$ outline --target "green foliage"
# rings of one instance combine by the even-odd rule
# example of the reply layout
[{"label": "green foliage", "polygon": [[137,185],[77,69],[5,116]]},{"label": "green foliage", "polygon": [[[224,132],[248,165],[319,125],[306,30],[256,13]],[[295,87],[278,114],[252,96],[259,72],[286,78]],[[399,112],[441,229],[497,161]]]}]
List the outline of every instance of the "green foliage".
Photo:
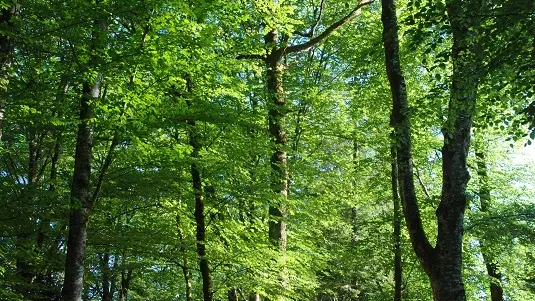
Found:
[{"label": "green foliage", "polygon": [[[6,87],[0,156],[0,300],[52,300],[60,295],[63,279],[71,186],[82,83],[103,74],[103,88],[98,100],[90,104],[95,114],[89,122],[94,132],[91,188],[94,193],[106,157],[111,152],[113,159],[90,217],[85,265],[84,300],[102,300],[105,282],[111,287],[114,301],[124,289],[129,300],[186,300],[184,269],[190,270],[193,300],[201,300],[202,284],[196,249],[195,194],[191,184],[191,166],[193,162],[201,169],[207,225],[206,249],[213,276],[215,301],[226,299],[229,288],[237,288],[242,298],[256,292],[263,297],[298,300],[389,300],[393,294],[392,196],[390,191],[390,93],[384,65],[379,7],[376,3],[362,9],[360,16],[308,51],[284,56],[284,79],[288,164],[291,185],[288,200],[288,246],[284,261],[268,239],[269,206],[279,201],[270,184],[273,142],[267,130],[268,102],[265,73],[261,60],[237,60],[238,55],[265,55],[264,34],[276,27],[282,36],[280,47],[307,41],[304,36],[317,21],[315,36],[351,10],[355,1],[319,1],[155,1],[22,1],[13,31],[0,30],[1,38],[8,36],[14,41],[10,67],[1,74],[0,83]],[[531,1],[489,1],[489,13],[481,56],[487,68],[479,89],[474,135],[486,141],[493,205],[484,213],[478,205],[481,180],[477,176],[475,153],[468,163],[473,176],[468,189],[471,200],[465,220],[464,274],[468,295],[477,301],[487,295],[488,280],[480,247],[483,240],[504,274],[504,291],[509,300],[530,300],[535,296],[533,198],[533,162],[515,164],[508,144],[532,143],[535,124],[532,46],[533,25],[525,15],[534,14]],[[441,195],[441,150],[452,68],[450,57],[451,35],[443,1],[399,1],[402,63],[408,87],[418,194],[424,225],[431,242],[436,234],[435,210]],[[403,230],[403,300],[432,300],[429,284]],[[190,124],[193,120],[202,145],[199,157],[191,157]],[[280,291],[280,269],[287,269],[289,286]],[[110,143],[117,134],[119,145],[110,151]],[[11,1],[2,1],[1,8],[8,8]]]}]

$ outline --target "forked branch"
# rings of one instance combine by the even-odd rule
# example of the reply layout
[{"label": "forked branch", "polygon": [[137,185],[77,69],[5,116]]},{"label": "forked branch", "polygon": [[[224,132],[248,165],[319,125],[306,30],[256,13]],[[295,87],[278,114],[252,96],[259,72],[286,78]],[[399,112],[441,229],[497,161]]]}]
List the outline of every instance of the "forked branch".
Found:
[{"label": "forked branch", "polygon": [[301,44],[290,46],[285,49],[285,53],[288,54],[308,50],[324,40],[329,36],[335,31],[345,24],[349,22],[358,15],[360,14],[361,8],[370,4],[374,2],[374,0],[368,0],[359,3],[350,13],[341,19],[336,22],[332,24],[322,32],[322,33],[306,42]]}]

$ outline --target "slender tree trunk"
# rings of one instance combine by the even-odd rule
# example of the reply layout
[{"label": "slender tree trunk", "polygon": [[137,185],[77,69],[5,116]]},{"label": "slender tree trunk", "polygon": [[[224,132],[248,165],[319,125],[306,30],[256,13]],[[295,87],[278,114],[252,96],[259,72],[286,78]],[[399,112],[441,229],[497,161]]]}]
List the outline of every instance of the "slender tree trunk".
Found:
[{"label": "slender tree trunk", "polygon": [[270,204],[269,211],[270,218],[269,225],[269,237],[273,245],[279,248],[282,254],[282,260],[283,270],[281,273],[281,290],[284,291],[288,285],[285,267],[285,254],[287,245],[286,224],[285,220],[287,216],[286,205],[286,201],[288,194],[288,183],[289,177],[287,165],[287,156],[286,149],[287,139],[285,125],[285,102],[283,86],[283,68],[282,59],[283,51],[277,47],[278,39],[278,32],[275,28],[264,37],[266,45],[271,48],[266,59],[267,69],[267,89],[269,100],[269,131],[275,144],[271,160],[272,176],[272,186],[275,192],[280,195]]},{"label": "slender tree trunk", "polygon": [[92,155],[93,130],[88,120],[92,117],[92,110],[89,103],[98,99],[100,91],[102,74],[99,74],[93,85],[87,82],[83,84],[80,114],[80,122],[78,129],[75,157],[75,162],[71,192],[71,208],[69,220],[69,231],[67,245],[67,251],[64,284],[62,295],[64,301],[77,301],[81,300],[83,286],[85,249],[87,233],[87,224],[93,204],[91,201],[90,190],[91,159]]},{"label": "slender tree trunk", "polygon": [[[201,172],[197,162],[200,157],[200,151],[202,147],[201,142],[201,138],[197,128],[195,120],[188,120],[187,123],[190,128],[189,139],[189,143],[193,149],[191,154],[192,162],[190,171],[191,171],[193,191],[195,196],[195,209],[194,214],[196,222],[197,253],[199,257],[199,263],[203,284],[203,293],[204,301],[212,301],[212,285],[211,272],[208,260],[206,256],[206,236],[205,213],[204,207],[205,203]],[[188,97],[193,97],[193,84],[192,79],[188,76],[186,80],[187,81]],[[192,102],[190,98],[186,100],[188,107],[192,108]]]},{"label": "slender tree trunk", "polygon": [[12,1],[7,1],[8,7],[1,10],[0,19],[0,24],[7,24],[8,31],[0,35],[0,142],[2,139],[4,115],[7,96],[8,98],[8,86],[10,78],[9,73],[9,69],[11,65],[11,57],[13,49],[12,37],[9,32],[13,30],[13,24],[12,19],[16,12],[17,5]]},{"label": "slender tree trunk", "polygon": [[100,257],[101,268],[102,278],[102,301],[111,301],[113,296],[113,292],[110,289],[110,277],[109,256],[109,252],[106,252],[98,257]]},{"label": "slender tree trunk", "polygon": [[396,150],[394,142],[391,148],[391,176],[392,192],[394,212],[394,222],[393,226],[394,242],[394,301],[401,301],[402,297],[402,280],[401,235],[401,218],[400,203],[398,191],[398,182],[397,159]]},{"label": "slender tree trunk", "polygon": [[192,295],[192,291],[191,276],[187,255],[187,250],[185,244],[184,232],[182,228],[180,216],[178,213],[176,216],[176,221],[178,232],[178,236],[180,247],[180,252],[182,256],[182,269],[184,277],[185,282],[186,296],[186,301],[193,301]]},{"label": "slender tree trunk", "polygon": [[[87,225],[93,206],[93,201],[90,194],[91,165],[93,137],[93,131],[90,121],[93,115],[91,103],[96,101],[99,97],[102,83],[102,75],[99,71],[93,82],[85,81],[82,86],[82,94],[80,102],[80,110],[78,130],[77,136],[73,177],[71,189],[71,200],[65,272],[62,294],[63,301],[81,301],[83,290],[84,264],[85,250],[87,234]],[[93,38],[91,48],[94,49],[100,34],[100,21],[96,20],[94,22]],[[93,56],[91,62],[97,59]]]},{"label": "slender tree trunk", "polygon": [[[487,271],[487,273],[490,279],[490,285],[491,301],[502,301],[504,300],[502,284],[502,276],[498,264],[491,254],[488,252],[485,239],[480,239],[480,246]],[[479,149],[476,148],[477,172],[480,182],[480,189],[479,194],[481,209],[481,213],[487,212],[490,206],[491,198],[490,190],[488,182],[488,176],[486,158],[485,153]]]}]

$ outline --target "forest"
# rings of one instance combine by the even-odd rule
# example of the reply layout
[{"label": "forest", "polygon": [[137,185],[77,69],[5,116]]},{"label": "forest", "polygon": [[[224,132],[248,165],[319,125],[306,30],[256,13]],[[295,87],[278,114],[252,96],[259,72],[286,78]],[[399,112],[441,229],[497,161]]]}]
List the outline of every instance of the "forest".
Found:
[{"label": "forest", "polygon": [[535,300],[535,144],[535,0],[7,0],[0,0],[0,300],[109,301],[225,300],[232,301],[384,301],[464,301],[469,300],[520,301]]}]

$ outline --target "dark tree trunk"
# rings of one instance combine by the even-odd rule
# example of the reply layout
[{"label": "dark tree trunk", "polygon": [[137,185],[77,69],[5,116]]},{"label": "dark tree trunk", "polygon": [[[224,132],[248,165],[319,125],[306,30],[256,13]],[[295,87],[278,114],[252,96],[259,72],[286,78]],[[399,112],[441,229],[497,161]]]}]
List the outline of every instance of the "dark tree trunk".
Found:
[{"label": "dark tree trunk", "polygon": [[423,229],[414,188],[408,105],[405,83],[401,70],[395,5],[393,0],[383,0],[382,5],[383,10],[382,17],[384,28],[383,34],[387,72],[392,92],[393,102],[393,125],[395,130],[397,146],[399,186],[406,221],[413,246],[419,260],[430,279],[435,301],[466,301],[464,285],[462,279],[462,244],[464,211],[466,206],[466,186],[469,179],[466,163],[470,141],[471,122],[474,114],[478,77],[474,48],[475,38],[468,36],[468,26],[475,25],[468,22],[468,12],[479,9],[474,1],[451,1],[447,3],[448,14],[453,31],[453,46],[452,50],[453,68],[451,95],[447,120],[444,130],[442,198],[437,210],[438,233],[436,247],[431,246]]},{"label": "dark tree trunk", "polygon": [[110,290],[110,275],[109,258],[109,254],[110,253],[106,252],[98,257],[100,257],[101,270],[102,276],[102,301],[111,301],[113,296],[113,291]]},{"label": "dark tree trunk", "polygon": [[[504,301],[502,283],[502,275],[499,269],[498,263],[496,261],[487,249],[485,239],[480,239],[480,246],[487,271],[487,273],[490,279],[490,285],[491,301]],[[480,189],[479,193],[481,212],[487,212],[490,206],[491,198],[490,190],[488,182],[488,175],[486,159],[486,154],[479,149],[476,149],[477,171],[480,183]]]},{"label": "dark tree trunk", "polygon": [[260,295],[256,293],[254,293],[249,296],[249,301],[260,301]]},{"label": "dark tree trunk", "polygon": [[90,102],[98,99],[101,85],[101,75],[99,74],[94,84],[84,83],[82,93],[80,115],[80,122],[78,129],[75,157],[75,162],[71,192],[71,208],[69,220],[69,231],[67,245],[67,251],[64,284],[62,295],[64,301],[77,301],[81,300],[83,285],[85,248],[87,233],[87,224],[91,210],[93,205],[91,201],[90,190],[91,159],[92,153],[93,132],[89,120],[92,116],[92,111],[90,106]]},{"label": "dark tree trunk", "polygon": [[391,179],[394,214],[393,235],[394,233],[394,301],[401,301],[402,297],[402,280],[401,235],[401,220],[400,201],[398,191],[398,183],[397,158],[395,145],[393,140],[393,144],[391,148]]},{"label": "dark tree trunk", "polygon": [[238,301],[238,294],[237,289],[233,288],[234,289],[229,289],[228,294],[228,301]]},{"label": "dark tree trunk", "polygon": [[[201,138],[197,128],[195,120],[188,120],[187,123],[190,128],[189,139],[189,143],[193,149],[191,154],[192,162],[190,170],[192,178],[192,185],[195,198],[195,209],[194,214],[196,222],[197,253],[199,257],[199,263],[203,284],[203,301],[212,301],[212,282],[209,262],[206,256],[206,236],[205,213],[204,207],[205,203],[201,172],[197,160],[201,159],[199,153],[202,147],[201,142]],[[193,84],[192,80],[189,76],[186,78],[189,97],[193,97]],[[188,98],[186,101],[189,108],[192,108],[192,100]]]},{"label": "dark tree trunk", "polygon": [[[128,292],[132,278],[133,273],[132,269],[126,269],[122,266],[121,277],[121,282],[118,296],[118,300],[121,301],[126,301],[127,299]],[[124,257],[123,260],[124,262]]]}]

